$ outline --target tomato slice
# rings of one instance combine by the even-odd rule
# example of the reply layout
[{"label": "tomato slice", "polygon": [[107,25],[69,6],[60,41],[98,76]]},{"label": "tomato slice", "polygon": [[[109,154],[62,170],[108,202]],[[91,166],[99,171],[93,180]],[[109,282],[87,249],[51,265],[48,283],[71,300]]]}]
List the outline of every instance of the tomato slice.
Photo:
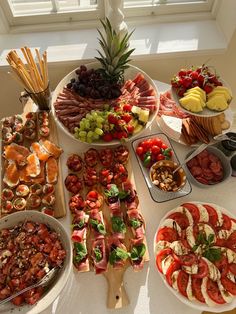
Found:
[{"label": "tomato slice", "polygon": [[181,242],[183,245],[185,247],[190,250],[191,250],[191,247],[188,242],[186,238],[186,230],[182,230],[181,233]]},{"label": "tomato slice", "polygon": [[201,258],[198,264],[198,272],[197,274],[193,274],[192,277],[193,278],[203,278],[207,276],[209,271],[208,268],[208,266],[206,262],[202,259]]},{"label": "tomato slice", "polygon": [[205,207],[208,213],[209,217],[209,223],[214,227],[218,226],[217,225],[218,219],[218,215],[215,209],[209,205],[205,204],[203,206]]},{"label": "tomato slice", "polygon": [[181,270],[178,275],[177,280],[177,285],[180,292],[183,296],[187,297],[187,293],[186,291],[188,283],[189,277],[189,275],[185,272],[182,270]]},{"label": "tomato slice", "polygon": [[165,248],[167,249],[164,249],[158,252],[156,256],[156,265],[158,269],[161,273],[163,273],[162,268],[162,262],[166,257],[172,253],[172,250],[169,248]]},{"label": "tomato slice", "polygon": [[[214,264],[219,270],[221,274],[221,276],[225,276],[228,272],[229,271],[229,267],[228,260],[226,256],[222,254],[220,260],[214,262]],[[236,267],[236,264],[235,265]],[[236,271],[236,268],[235,269]]]},{"label": "tomato slice", "polygon": [[231,273],[233,273],[236,277],[236,263],[230,263],[228,266],[229,269]]},{"label": "tomato slice", "polygon": [[222,304],[226,303],[222,296],[218,287],[217,283],[213,281],[209,278],[208,277],[207,284],[207,292],[209,296],[212,300],[218,304]]},{"label": "tomato slice", "polygon": [[190,266],[194,264],[195,263],[197,258],[195,254],[191,253],[183,255],[179,255],[173,254],[173,256],[176,261],[182,265],[186,266]]},{"label": "tomato slice", "polygon": [[226,277],[222,277],[221,280],[221,282],[223,286],[227,291],[236,296],[236,284],[225,276]]},{"label": "tomato slice", "polygon": [[179,269],[180,269],[181,265],[176,261],[174,261],[174,263],[173,261],[167,270],[166,275],[166,280],[169,285],[172,286],[172,276],[173,272]]},{"label": "tomato slice", "polygon": [[193,294],[196,298],[199,301],[203,303],[205,303],[205,300],[203,296],[201,291],[202,279],[200,278],[192,278],[192,290]]},{"label": "tomato slice", "polygon": [[229,237],[226,242],[225,245],[232,250],[236,252],[236,231],[234,231]]},{"label": "tomato slice", "polygon": [[156,238],[156,242],[163,240],[166,241],[171,242],[175,241],[179,238],[177,230],[174,229],[169,227],[162,227],[158,232]]},{"label": "tomato slice", "polygon": [[231,220],[228,215],[224,214],[222,214],[223,218],[223,225],[219,228],[222,229],[230,230],[232,226],[232,224]]},{"label": "tomato slice", "polygon": [[180,206],[182,206],[189,210],[189,211],[191,214],[193,218],[193,221],[196,223],[198,223],[200,219],[200,213],[198,208],[195,204],[189,203],[185,203]]},{"label": "tomato slice", "polygon": [[181,229],[185,229],[189,226],[189,222],[187,216],[183,213],[179,212],[175,212],[171,214],[166,218],[169,218],[175,220],[180,227]]},{"label": "tomato slice", "polygon": [[226,245],[226,240],[224,239],[217,238],[215,244],[216,246],[225,247]]}]

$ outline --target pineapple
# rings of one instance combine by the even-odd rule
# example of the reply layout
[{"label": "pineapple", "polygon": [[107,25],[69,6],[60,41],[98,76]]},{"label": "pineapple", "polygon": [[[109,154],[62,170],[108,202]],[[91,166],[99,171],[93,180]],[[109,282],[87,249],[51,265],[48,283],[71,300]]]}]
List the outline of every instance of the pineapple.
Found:
[{"label": "pineapple", "polygon": [[130,61],[129,57],[135,49],[128,50],[129,46],[129,39],[133,32],[129,33],[127,31],[123,37],[113,29],[108,18],[106,18],[105,21],[101,21],[105,32],[105,37],[103,36],[101,31],[99,29],[98,31],[100,35],[99,43],[103,51],[103,52],[97,50],[100,56],[95,58],[101,63],[102,67],[100,70],[105,80],[106,80],[111,84],[120,86],[124,81],[124,70],[130,67],[126,64]]}]

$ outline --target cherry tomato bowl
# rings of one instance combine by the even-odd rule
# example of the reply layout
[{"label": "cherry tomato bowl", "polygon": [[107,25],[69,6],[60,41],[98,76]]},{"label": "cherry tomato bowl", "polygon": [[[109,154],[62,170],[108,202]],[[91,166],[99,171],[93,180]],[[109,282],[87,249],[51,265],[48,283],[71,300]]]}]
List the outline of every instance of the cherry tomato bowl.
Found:
[{"label": "cherry tomato bowl", "polygon": [[58,296],[61,293],[67,282],[72,268],[72,250],[69,236],[60,222],[56,219],[50,216],[43,213],[36,211],[33,210],[29,211],[16,212],[0,219],[0,230],[11,228],[17,225],[22,222],[27,221],[48,225],[47,226],[51,232],[56,232],[58,238],[61,243],[62,247],[66,252],[66,255],[62,265],[55,276],[51,283],[46,287],[45,286],[45,291],[41,297],[34,305],[30,305],[25,303],[19,307],[14,305],[10,302],[4,304],[1,307],[2,312],[15,313],[23,313],[33,314],[40,313],[46,309]]},{"label": "cherry tomato bowl", "polygon": [[[159,224],[156,230],[153,241],[153,248],[155,263],[156,270],[161,277],[163,281],[165,286],[169,289],[170,293],[174,294],[176,297],[178,299],[185,304],[190,307],[199,310],[200,312],[207,311],[218,313],[229,311],[236,308],[236,297],[235,295],[231,303],[217,304],[210,306],[205,303],[202,303],[197,300],[198,299],[190,301],[188,298],[181,294],[181,292],[174,289],[168,282],[169,279],[168,274],[168,270],[172,274],[176,270],[181,270],[179,265],[186,265],[190,264],[191,260],[193,254],[190,254],[189,259],[185,260],[185,264],[183,262],[176,259],[170,265],[165,276],[162,272],[162,269],[160,269],[160,263],[164,258],[170,254],[172,250],[167,247],[161,250],[157,248],[157,240],[159,236],[159,239],[161,234],[160,230],[166,228],[164,236],[169,239],[168,241],[172,242],[176,240],[174,236],[176,234],[171,234],[167,227],[163,228],[163,224],[166,219],[173,216],[176,212],[177,207],[169,211],[164,215]],[[224,208],[220,207],[217,205],[211,203],[195,201],[191,201],[192,204],[205,205],[218,208],[223,214],[235,219],[235,216],[230,212]],[[157,289],[165,288],[159,286]],[[157,253],[160,252],[160,254]]]}]

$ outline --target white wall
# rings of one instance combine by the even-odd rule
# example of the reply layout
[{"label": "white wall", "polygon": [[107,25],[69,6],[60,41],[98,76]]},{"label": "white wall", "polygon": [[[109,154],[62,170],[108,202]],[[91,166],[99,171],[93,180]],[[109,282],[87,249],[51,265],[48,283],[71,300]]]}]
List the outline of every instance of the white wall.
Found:
[{"label": "white wall", "polygon": [[[184,56],[174,57],[169,57],[152,60],[134,60],[132,63],[146,72],[154,79],[168,83],[169,83],[172,76],[182,67],[194,65],[200,65],[206,62],[216,68],[218,73],[226,80],[231,87],[234,95],[236,95],[236,57],[235,59],[236,51],[236,32],[234,32],[232,39],[228,48],[224,53],[212,55],[206,54],[198,56],[194,56],[194,53]],[[1,67],[0,72],[0,93],[1,97],[0,104],[0,118],[17,113],[22,112],[22,107],[18,99],[20,95],[21,89],[17,83],[7,74],[8,68],[6,67]],[[53,64],[49,66],[49,70],[51,86],[53,89],[63,76],[64,76],[82,63],[80,62],[76,63],[74,62],[64,64]],[[236,110],[236,103],[233,99],[232,105]]]}]

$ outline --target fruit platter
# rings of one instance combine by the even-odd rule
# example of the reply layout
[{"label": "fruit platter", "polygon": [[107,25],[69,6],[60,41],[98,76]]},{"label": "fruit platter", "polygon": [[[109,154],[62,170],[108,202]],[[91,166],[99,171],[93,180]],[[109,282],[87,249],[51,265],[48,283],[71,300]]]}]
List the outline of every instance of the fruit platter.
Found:
[{"label": "fruit platter", "polygon": [[1,127],[2,139],[1,147],[2,159],[1,163],[2,167],[1,172],[2,177],[1,192],[1,209],[0,216],[2,217],[9,214],[29,209],[39,210],[40,211],[57,218],[65,216],[66,212],[66,208],[64,202],[64,195],[62,181],[60,156],[63,151],[57,144],[57,132],[54,121],[49,113],[44,110],[39,112],[28,112],[25,116],[17,115],[9,117],[3,119]]},{"label": "fruit platter", "polygon": [[[119,143],[120,140],[129,140],[133,138],[149,127],[154,120],[158,111],[159,103],[158,91],[152,79],[145,73],[141,70],[129,64],[129,57],[134,49],[128,50],[128,40],[131,34],[126,34],[121,41],[119,37],[111,28],[110,22],[107,19],[103,24],[106,36],[106,40],[99,31],[101,38],[99,41],[103,51],[98,51],[100,57],[96,57],[97,61],[90,64],[82,65],[64,77],[57,86],[53,94],[51,102],[51,109],[54,117],[60,128],[70,136],[80,141],[96,145],[113,145]],[[114,45],[116,48],[114,52]]]},{"label": "fruit platter", "polygon": [[73,261],[74,267],[77,272],[85,272],[92,271],[96,274],[103,274],[106,278],[109,286],[107,304],[108,308],[119,308],[130,303],[123,286],[123,277],[125,272],[128,267],[132,267],[135,272],[141,271],[144,267],[145,262],[149,260],[145,233],[145,220],[141,213],[139,206],[139,199],[135,188],[133,175],[129,159],[129,151],[127,147],[123,145],[119,145],[113,149],[107,148],[97,150],[93,148],[89,149],[82,154],[73,153],[68,156],[67,161],[68,174],[65,179],[65,187],[70,194],[69,203],[69,209],[71,214],[72,228],[71,239],[73,247]]},{"label": "fruit platter", "polygon": [[182,302],[196,309],[217,312],[221,312],[235,308],[236,303],[236,285],[235,283],[236,255],[235,251],[236,223],[235,217],[225,209],[213,204],[197,202],[190,202],[182,204],[178,207],[168,212],[161,221],[156,233],[154,240],[154,252],[156,260],[156,266],[158,271],[166,285]]}]

